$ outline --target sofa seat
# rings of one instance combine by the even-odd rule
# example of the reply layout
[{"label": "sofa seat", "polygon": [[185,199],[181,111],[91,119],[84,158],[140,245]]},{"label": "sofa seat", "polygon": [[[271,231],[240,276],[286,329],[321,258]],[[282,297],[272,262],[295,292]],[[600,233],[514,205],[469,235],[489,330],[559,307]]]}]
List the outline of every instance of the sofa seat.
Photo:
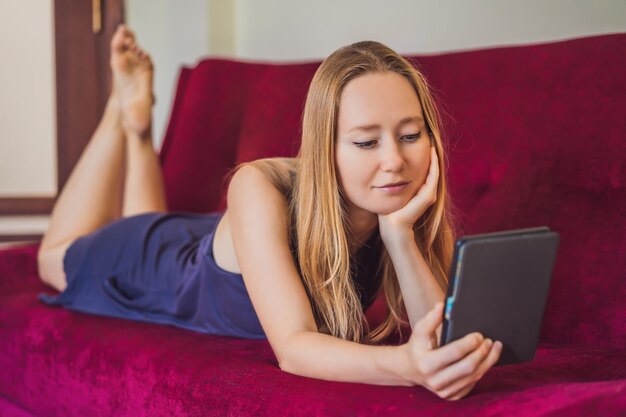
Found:
[{"label": "sofa seat", "polygon": [[[4,350],[0,356],[0,385],[5,396],[12,399],[13,409],[36,416],[193,416],[216,415],[252,416],[305,415],[336,416],[387,415],[402,416],[438,416],[591,416],[617,416],[616,410],[626,410],[626,349],[586,346],[565,346],[542,341],[532,362],[493,368],[479,381],[471,395],[459,402],[444,402],[422,387],[391,387],[352,383],[325,381],[297,376],[281,371],[267,340],[248,340],[203,334],[171,327],[96,316],[45,306],[37,300],[35,294],[51,291],[38,279],[34,265],[37,244],[0,251],[0,330]],[[371,323],[382,318],[382,298],[367,313]]]}]

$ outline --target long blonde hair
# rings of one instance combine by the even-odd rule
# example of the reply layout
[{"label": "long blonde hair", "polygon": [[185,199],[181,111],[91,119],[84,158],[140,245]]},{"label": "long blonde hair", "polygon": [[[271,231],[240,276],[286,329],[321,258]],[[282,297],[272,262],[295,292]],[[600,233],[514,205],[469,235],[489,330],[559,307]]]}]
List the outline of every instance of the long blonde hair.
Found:
[{"label": "long blonde hair", "polygon": [[311,304],[319,331],[343,339],[366,344],[378,344],[397,331],[402,341],[404,337],[402,329],[408,325],[402,296],[396,274],[388,253],[383,244],[375,274],[383,274],[381,286],[385,292],[387,311],[385,320],[370,332],[353,280],[349,239],[352,235],[348,226],[347,207],[341,192],[335,167],[335,144],[339,102],[343,89],[350,80],[367,73],[391,71],[406,77],[417,93],[432,142],[436,148],[440,170],[436,202],[426,210],[414,227],[414,234],[417,245],[442,289],[447,290],[447,272],[452,256],[454,242],[453,211],[447,191],[446,164],[440,129],[441,121],[426,79],[411,63],[389,48],[377,42],[364,41],[338,49],[321,63],[310,84],[303,114],[301,147],[296,158],[267,158],[241,164],[232,170],[229,176],[243,165],[253,164],[267,175],[274,185],[288,197],[293,237],[291,242],[295,260]]}]

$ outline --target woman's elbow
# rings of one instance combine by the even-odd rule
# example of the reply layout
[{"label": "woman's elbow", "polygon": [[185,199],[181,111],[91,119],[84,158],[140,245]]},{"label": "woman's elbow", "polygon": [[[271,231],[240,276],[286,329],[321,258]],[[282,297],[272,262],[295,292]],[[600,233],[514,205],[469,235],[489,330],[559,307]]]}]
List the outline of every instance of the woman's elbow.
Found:
[{"label": "woman's elbow", "polygon": [[297,363],[296,352],[302,352],[302,348],[298,346],[300,344],[299,339],[305,334],[311,332],[307,331],[298,331],[291,334],[282,341],[280,348],[275,350],[276,355],[280,369],[288,373],[297,374],[297,370],[296,367]]}]

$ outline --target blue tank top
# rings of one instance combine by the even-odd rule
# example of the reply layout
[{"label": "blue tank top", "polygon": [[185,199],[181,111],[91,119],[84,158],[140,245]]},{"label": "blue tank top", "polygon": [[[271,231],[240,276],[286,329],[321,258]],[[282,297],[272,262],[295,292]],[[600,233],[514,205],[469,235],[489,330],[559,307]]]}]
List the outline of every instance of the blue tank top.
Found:
[{"label": "blue tank top", "polygon": [[[67,278],[67,288],[57,295],[40,294],[39,299],[46,304],[62,306],[71,310],[100,315],[175,326],[204,333],[252,339],[262,339],[266,337],[251,302],[241,274],[227,271],[217,266],[213,254],[213,244],[216,226],[224,213],[199,214],[178,212],[160,213],[152,212],[119,219],[89,234],[76,239],[67,249],[63,262]],[[372,304],[380,287],[380,278],[375,269],[381,242],[376,232],[356,254],[354,280],[364,311]]]}]

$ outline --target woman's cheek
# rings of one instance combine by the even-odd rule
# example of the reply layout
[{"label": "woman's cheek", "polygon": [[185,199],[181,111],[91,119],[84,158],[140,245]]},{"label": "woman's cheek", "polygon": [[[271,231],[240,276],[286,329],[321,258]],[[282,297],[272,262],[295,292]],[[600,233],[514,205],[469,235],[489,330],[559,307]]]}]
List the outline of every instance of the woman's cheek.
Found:
[{"label": "woman's cheek", "polygon": [[417,185],[416,192],[426,183],[426,179],[428,174],[429,166],[430,165],[426,165],[421,171],[418,175],[418,179],[416,182]]}]

